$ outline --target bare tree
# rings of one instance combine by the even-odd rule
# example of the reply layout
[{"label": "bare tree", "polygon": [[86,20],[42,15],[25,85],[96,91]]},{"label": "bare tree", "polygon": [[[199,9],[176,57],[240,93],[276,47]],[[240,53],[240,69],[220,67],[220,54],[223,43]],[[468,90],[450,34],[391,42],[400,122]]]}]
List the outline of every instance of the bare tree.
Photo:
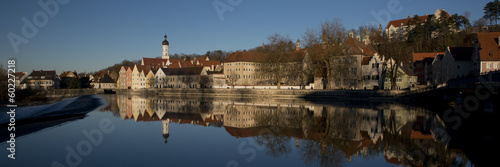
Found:
[{"label": "bare tree", "polygon": [[383,75],[384,75],[383,79],[389,79],[389,80],[391,84],[391,88],[392,90],[396,89],[396,84],[397,78],[398,78],[403,75],[400,71],[400,66],[401,64],[410,60],[410,56],[412,52],[410,48],[408,43],[395,40],[386,40],[384,43],[379,45],[379,51],[382,55],[386,56],[388,61],[386,61],[383,65]]},{"label": "bare tree", "polygon": [[206,75],[203,75],[199,77],[198,82],[201,88],[207,88],[205,87],[209,86],[210,83],[212,83],[212,78]]},{"label": "bare tree", "polygon": [[234,89],[234,87],[239,79],[239,75],[234,71],[227,71],[226,77],[226,81],[228,85],[231,85]]},{"label": "bare tree", "polygon": [[[326,21],[320,25],[317,29],[313,29],[307,30],[303,36],[309,47],[307,51],[313,62],[313,64],[320,74],[323,80],[323,84],[328,90],[333,88],[335,67],[335,63],[341,61],[341,59],[344,54],[344,47],[340,44],[347,39],[347,33],[346,29],[343,25],[341,19],[335,19]],[[321,41],[321,44],[316,42]]]},{"label": "bare tree", "polygon": [[284,36],[279,34],[275,34],[268,37],[269,44],[263,48],[263,59],[260,66],[258,72],[263,75],[268,75],[268,83],[276,84],[279,90],[283,80],[283,78],[287,77],[286,73],[288,69],[286,66],[290,65],[291,61],[290,57],[292,53],[296,48],[289,36]]}]

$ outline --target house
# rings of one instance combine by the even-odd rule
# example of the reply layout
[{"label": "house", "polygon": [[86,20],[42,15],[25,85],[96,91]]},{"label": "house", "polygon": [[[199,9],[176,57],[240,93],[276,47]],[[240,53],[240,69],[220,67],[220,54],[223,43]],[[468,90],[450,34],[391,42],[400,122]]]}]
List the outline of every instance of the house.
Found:
[{"label": "house", "polygon": [[135,65],[134,66],[131,74],[131,78],[132,84],[131,89],[142,89],[146,88],[146,80],[144,72],[145,70],[149,71],[150,70],[149,66]]},{"label": "house", "polygon": [[145,79],[146,83],[145,84],[145,88],[155,88],[155,74],[157,70],[148,70],[146,75],[145,73]]},{"label": "house", "polygon": [[103,71],[98,71],[94,77],[93,75],[93,80],[91,83],[92,86],[91,87],[95,89],[116,89],[117,87],[117,82],[111,78],[111,77],[107,72]]},{"label": "house", "polygon": [[133,72],[132,68],[134,67],[127,67],[126,70],[127,70],[126,73],[126,79],[125,77],[126,83],[126,89],[132,89],[132,70]]},{"label": "house", "polygon": [[201,86],[200,82],[200,77],[203,76],[207,76],[207,72],[205,71],[203,67],[192,67],[190,68],[162,68],[157,71],[157,75],[154,77],[158,77],[157,84],[158,88],[200,88]]},{"label": "house", "polygon": [[41,70],[39,71],[35,71],[33,70],[31,74],[27,77],[25,81],[26,85],[27,88],[43,90],[55,89],[59,89],[60,83],[60,79],[56,72],[57,71],[45,71]]},{"label": "house", "polygon": [[18,89],[26,89],[27,84],[24,84],[24,80],[26,79],[28,75],[27,72],[18,72],[11,74],[14,75],[15,79],[15,88]]},{"label": "house", "polygon": [[500,32],[489,32],[483,33],[479,32],[477,36],[473,53],[472,57],[471,70],[474,76],[479,76],[479,75],[487,73],[491,71],[496,71],[500,70]]},{"label": "house", "polygon": [[[402,62],[397,69],[395,90],[409,89],[413,87],[417,84],[417,77],[418,76],[414,75],[413,71],[410,67],[410,65],[406,65]],[[383,85],[380,87],[387,90],[391,88],[391,82],[390,77],[388,74],[389,70],[385,70],[383,76],[384,80]],[[390,68],[395,65],[395,61],[391,58],[386,61],[385,65],[388,66],[385,68]]]},{"label": "house", "polygon": [[[409,14],[408,18],[396,20],[393,20],[389,22],[385,29],[385,34],[389,39],[400,38],[406,36],[408,28],[408,24],[409,20],[413,18]],[[434,14],[430,14],[430,15],[426,14],[422,16],[419,16],[419,20],[420,24],[423,24],[429,20],[436,21],[441,17],[443,13],[448,17],[451,17],[451,15],[443,9],[437,9]]]},{"label": "house", "polygon": [[361,64],[363,80],[362,87],[363,85],[363,89],[378,89],[381,81],[383,70],[382,66],[383,66],[384,61],[384,57],[380,57],[378,54],[374,54],[376,55],[363,57]]},{"label": "house", "polygon": [[126,81],[127,75],[127,69],[130,68],[126,66],[122,66],[120,69],[117,81],[117,88],[120,89],[127,89],[127,79]]},{"label": "house", "polygon": [[441,74],[442,72],[442,62],[444,55],[445,54],[440,54],[436,56],[432,62],[431,68],[432,70],[432,84],[436,85],[440,84],[444,82]]},{"label": "house", "polygon": [[443,80],[442,81],[442,82],[446,82],[451,79],[457,78],[461,78],[466,76],[469,75],[470,71],[472,56],[474,49],[473,47],[448,47],[442,60],[441,71],[440,75]]},{"label": "house", "polygon": [[[355,37],[352,31],[349,34],[348,39],[345,41],[341,45],[348,55],[338,60],[334,61],[333,68],[334,81],[331,82],[332,85],[331,88],[336,89],[344,88],[351,89],[373,89],[374,87],[379,85],[378,81],[381,75],[381,69],[382,59],[378,55],[376,50],[370,43],[369,36],[368,34],[362,39],[359,35]],[[370,79],[365,76],[370,74]],[[372,75],[377,75],[373,78],[372,80]],[[322,87],[315,86],[315,88],[320,88]]]},{"label": "house", "polygon": [[60,86],[61,89],[69,88],[72,89],[78,88],[80,87],[80,83],[79,81],[80,79],[77,72],[75,70],[74,72],[68,71],[63,71],[65,72],[61,73],[60,78],[61,79]]},{"label": "house", "polygon": [[427,85],[431,83],[432,83],[432,63],[437,55],[444,55],[444,52],[436,52],[432,53],[413,53],[412,60],[413,58],[413,67],[414,73],[417,77],[417,81],[419,85]]},{"label": "house", "polygon": [[207,75],[209,76],[211,82],[210,83],[208,86],[212,88],[227,88],[226,78],[223,71],[207,71]]}]

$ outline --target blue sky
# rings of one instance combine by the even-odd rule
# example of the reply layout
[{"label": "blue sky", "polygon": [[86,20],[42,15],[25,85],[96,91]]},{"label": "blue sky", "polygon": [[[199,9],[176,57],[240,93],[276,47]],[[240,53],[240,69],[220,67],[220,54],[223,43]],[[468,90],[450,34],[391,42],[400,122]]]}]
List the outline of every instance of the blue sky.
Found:
[{"label": "blue sky", "polygon": [[[196,53],[201,54],[211,50],[222,50],[231,51],[249,49],[262,44],[268,35],[276,33],[288,35],[293,39],[300,38],[307,28],[315,27],[327,19],[340,18],[348,29],[372,23],[378,23],[385,27],[388,20],[401,19],[411,15],[433,14],[437,9],[445,8],[447,12],[462,14],[466,11],[471,12],[471,21],[482,17],[484,6],[489,0],[442,0],[438,1],[416,0],[384,0],[380,1],[368,0],[347,1],[331,0],[312,0],[308,1],[292,0],[180,0],[176,1],[154,0],[145,1],[93,0],[60,0],[58,11],[51,16],[37,3],[58,2],[57,0],[27,0],[23,1],[7,0],[0,7],[0,61],[5,69],[7,60],[13,58],[17,60],[17,71],[48,70],[56,69],[59,74],[64,70],[87,72],[96,71],[124,60],[136,60],[145,57],[154,57],[161,56],[161,43],[166,32],[170,45],[170,53]],[[9,40],[9,33],[22,37],[28,42],[17,44],[17,53]],[[34,33],[29,31],[25,37],[22,32],[25,25],[23,17],[39,31]],[[225,12],[219,18],[214,2]],[[388,14],[378,19],[377,14]],[[50,5],[49,10],[56,9]],[[34,21],[33,16],[39,20]]]}]

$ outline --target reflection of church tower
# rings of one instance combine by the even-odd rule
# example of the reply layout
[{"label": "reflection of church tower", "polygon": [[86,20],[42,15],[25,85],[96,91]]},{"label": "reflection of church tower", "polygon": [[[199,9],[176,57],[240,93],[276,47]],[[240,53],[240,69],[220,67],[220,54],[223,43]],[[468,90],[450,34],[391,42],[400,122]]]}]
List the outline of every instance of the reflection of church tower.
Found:
[{"label": "reflection of church tower", "polygon": [[165,34],[164,38],[166,39],[162,42],[163,48],[162,60],[163,59],[169,59],[168,49],[169,45],[169,42],[167,41],[167,37]]},{"label": "reflection of church tower", "polygon": [[168,119],[166,120],[162,120],[163,130],[163,138],[166,140],[163,142],[167,143],[167,140],[169,136],[169,124],[170,120]]}]

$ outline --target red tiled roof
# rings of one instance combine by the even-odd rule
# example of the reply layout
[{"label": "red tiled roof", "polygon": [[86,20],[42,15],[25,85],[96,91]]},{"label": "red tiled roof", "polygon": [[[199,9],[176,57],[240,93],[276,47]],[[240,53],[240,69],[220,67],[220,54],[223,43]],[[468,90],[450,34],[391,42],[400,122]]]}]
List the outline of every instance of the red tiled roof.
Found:
[{"label": "red tiled roof", "polygon": [[369,55],[369,56],[373,55],[377,52],[372,45],[369,44],[367,45],[364,43],[354,38],[349,38],[342,44],[345,46],[349,48],[350,48],[351,55],[352,54],[356,54]]},{"label": "red tiled roof", "polygon": [[434,58],[438,55],[440,54],[444,54],[444,52],[435,52],[431,53],[413,53],[413,62],[420,61],[426,58]]},{"label": "red tiled roof", "polygon": [[[408,24],[408,20],[410,19],[406,18],[405,19],[393,20],[389,22],[386,28],[387,30],[391,25],[395,27],[407,26]],[[420,23],[424,23],[426,21],[424,20],[431,19],[434,15],[432,14],[430,15],[419,16],[419,19]],[[412,19],[414,18],[412,17],[411,17]]]},{"label": "red tiled roof", "polygon": [[500,51],[499,42],[500,32],[488,32],[486,33],[478,33],[477,35],[477,39],[480,45],[481,50],[480,51],[480,60],[483,61],[500,61]]},{"label": "red tiled roof", "polygon": [[252,62],[256,62],[263,61],[264,58],[263,57],[261,54],[254,52],[247,52],[245,51],[241,52],[237,51],[232,53],[227,57],[226,56],[225,62],[237,62],[241,61]]},{"label": "red tiled roof", "polygon": [[[408,22],[408,18],[406,18],[404,19],[394,20],[390,21],[386,27],[387,30],[391,25],[395,27],[407,26]],[[421,23],[425,23],[426,20],[431,19],[434,17],[434,14],[427,15],[427,14],[423,16],[419,16],[419,22]],[[452,16],[451,15],[443,9],[443,10],[448,18]],[[413,18],[412,16],[411,18]]]}]

